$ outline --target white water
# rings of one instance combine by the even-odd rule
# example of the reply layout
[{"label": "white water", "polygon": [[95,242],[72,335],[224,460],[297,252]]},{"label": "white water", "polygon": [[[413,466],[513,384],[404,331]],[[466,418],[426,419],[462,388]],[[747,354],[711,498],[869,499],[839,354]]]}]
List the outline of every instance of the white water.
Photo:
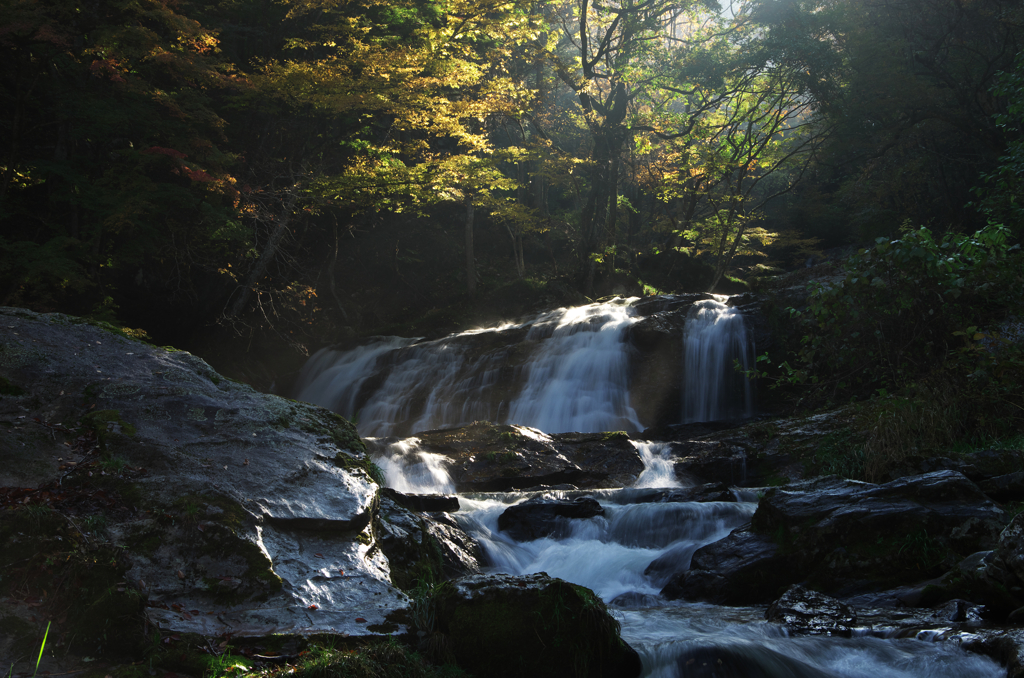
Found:
[{"label": "white water", "polygon": [[[517,542],[497,529],[498,518],[507,507],[530,497],[522,493],[462,496],[456,519],[484,547],[490,571],[520,574],[543,572],[591,588],[605,601],[622,624],[622,637],[642,655],[645,676],[684,678],[705,660],[726,657],[728,675],[755,678],[1002,678],[1006,671],[987,658],[962,652],[950,643],[875,637],[865,631],[854,638],[788,638],[780,626],[763,621],[763,608],[729,608],[663,600],[658,593],[673,575],[688,568],[693,552],[747,522],[757,506],[753,492],[736,491],[738,502],[687,502],[635,503],[652,497],[650,489],[591,492],[605,509],[605,516],[565,522],[559,537]],[[477,419],[530,425],[549,432],[642,429],[627,398],[629,349],[623,338],[634,318],[627,304],[621,301],[547,313],[531,322],[522,346],[506,345],[471,357],[457,335],[434,342],[389,338],[346,354],[323,352],[312,359],[300,379],[299,397],[359,418],[362,435],[386,435],[468,423]],[[694,307],[685,336],[684,421],[708,421],[752,414],[750,386],[731,367],[735,358],[748,369],[753,351],[738,313],[715,300]],[[415,438],[394,443],[375,458],[390,486],[407,493],[452,493],[455,488],[443,457],[421,451]],[[636,443],[645,465],[636,488],[679,488],[666,444]],[[517,372],[507,368],[513,351],[529,352]],[[475,335],[507,329],[478,330]]]},{"label": "white water", "polygon": [[[646,678],[685,678],[689,675],[713,676],[717,673],[692,671],[693,663],[725,657],[725,675],[764,678],[1002,678],[1006,671],[989,658],[963,652],[954,644],[911,638],[897,639],[876,637],[866,630],[852,638],[788,637],[781,626],[764,621],[764,608],[732,608],[663,600],[658,593],[674,573],[687,569],[694,550],[727,536],[731,530],[748,522],[756,508],[756,501],[632,503],[645,493],[630,489],[591,492],[606,510],[604,516],[564,521],[563,538],[545,538],[517,543],[497,528],[498,518],[505,509],[534,495],[515,493],[460,496],[461,509],[454,517],[482,546],[489,562],[488,571],[518,574],[543,572],[590,588],[605,601],[621,624],[623,638],[640,653]],[[414,438],[405,445],[392,445],[378,460],[390,481],[423,492],[451,492],[452,483],[441,461],[417,451]],[[679,485],[659,462],[666,461],[662,445],[637,442],[648,467],[641,476],[653,488],[659,477],[675,488]],[[415,478],[392,475],[403,470]],[[554,491],[547,496],[566,496]]]},{"label": "white water", "polygon": [[[616,430],[639,431],[643,427],[629,401],[629,346],[624,339],[627,330],[637,319],[628,299],[617,299],[609,302],[547,312],[522,326],[506,325],[463,333],[430,342],[388,337],[346,353],[328,349],[318,352],[302,370],[295,391],[297,399],[325,406],[355,421],[362,436],[382,437],[468,424],[478,420],[529,426],[553,433],[569,431],[593,432]],[[486,352],[470,352],[470,344],[480,345],[480,335],[494,334],[496,347]],[[501,333],[529,327],[522,342],[503,343]]]},{"label": "white water", "polygon": [[671,488],[682,487],[682,484],[676,477],[671,457],[671,448],[669,443],[657,442],[635,441],[634,444],[637,448],[645,467],[634,484],[634,488]]},{"label": "white water", "polygon": [[455,484],[447,471],[448,459],[442,455],[425,452],[419,448],[420,441],[416,438],[409,438],[390,444],[382,454],[374,456],[374,461],[383,472],[387,486],[406,494],[455,494]]},{"label": "white water", "polygon": [[753,416],[753,393],[752,382],[734,368],[734,361],[738,360],[743,371],[753,368],[754,347],[749,340],[742,314],[724,303],[721,298],[696,302],[689,312],[684,332],[682,423],[715,421]]},{"label": "white water", "polygon": [[619,301],[560,310],[541,316],[530,329],[525,341],[541,343],[540,348],[522,372],[523,388],[511,404],[506,423],[526,425],[551,433],[569,431],[588,432],[618,430],[638,431],[643,428],[629,403],[628,390],[628,346],[624,340],[626,330],[637,318],[624,299]]}]

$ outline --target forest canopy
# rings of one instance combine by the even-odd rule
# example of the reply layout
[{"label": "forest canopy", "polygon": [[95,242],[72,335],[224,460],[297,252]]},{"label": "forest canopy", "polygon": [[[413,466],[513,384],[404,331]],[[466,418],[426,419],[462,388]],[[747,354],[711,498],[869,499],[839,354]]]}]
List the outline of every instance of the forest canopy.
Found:
[{"label": "forest canopy", "polygon": [[625,277],[651,291],[720,290],[730,277],[821,258],[826,251],[898,236],[909,224],[941,234],[974,233],[991,222],[1004,224],[1013,240],[1021,236],[1021,114],[1024,110],[1021,5],[1009,0],[755,0],[720,6],[712,0],[564,0],[277,0],[1,0],[0,10],[0,304],[70,312],[142,327],[161,340],[187,343],[190,331],[216,323],[237,329],[270,328],[294,344],[344,328],[370,330],[453,297],[517,281],[558,280],[579,293],[594,297]]}]

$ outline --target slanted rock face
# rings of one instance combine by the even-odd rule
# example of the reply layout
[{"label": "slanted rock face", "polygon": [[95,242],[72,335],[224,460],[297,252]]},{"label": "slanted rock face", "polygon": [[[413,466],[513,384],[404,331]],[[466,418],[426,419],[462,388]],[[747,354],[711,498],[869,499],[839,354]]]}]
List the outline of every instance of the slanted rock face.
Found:
[{"label": "slanted rock face", "polygon": [[959,472],[941,471],[878,485],[828,477],[770,490],[760,501],[749,528],[738,529],[725,539],[699,549],[694,555],[690,571],[675,577],[664,592],[667,596],[739,604],[754,604],[771,600],[785,587],[811,577],[817,589],[849,595],[880,590],[939,576],[967,554],[994,546],[1009,517]]},{"label": "slanted rock face", "polygon": [[638,654],[619,638],[618,623],[608,613],[603,603],[590,590],[541,574],[531,575],[475,575],[456,580],[440,592],[435,600],[436,614],[435,645],[445,645],[461,666],[474,675],[507,678],[584,676],[632,678],[640,674],[642,667]]},{"label": "slanted rock face", "polygon": [[[481,547],[446,513],[425,513],[412,510],[401,505],[409,496],[390,490],[382,495],[375,525],[376,537],[389,562],[392,582],[405,590],[413,589],[417,582],[435,582],[480,572],[480,564],[484,559]],[[418,502],[414,499],[412,503],[422,503],[422,496]]]},{"label": "slanted rock face", "polygon": [[0,396],[0,422],[37,421],[53,438],[22,447],[24,439],[4,438],[2,445],[18,448],[12,464],[34,461],[44,470],[79,448],[61,442],[95,434],[103,467],[92,457],[79,458],[82,471],[66,470],[61,486],[101,483],[108,496],[130,497],[130,509],[107,521],[102,541],[126,547],[119,571],[121,587],[136,591],[146,602],[145,614],[150,624],[170,631],[242,635],[288,632],[307,633],[326,631],[362,635],[399,628],[386,622],[387,614],[408,607],[408,598],[390,584],[388,562],[374,543],[370,523],[378,493],[362,443],[349,422],[321,408],[259,393],[218,375],[203,361],[187,353],[156,348],[62,315],[41,315],[17,309],[0,309],[0,375],[16,394]]}]

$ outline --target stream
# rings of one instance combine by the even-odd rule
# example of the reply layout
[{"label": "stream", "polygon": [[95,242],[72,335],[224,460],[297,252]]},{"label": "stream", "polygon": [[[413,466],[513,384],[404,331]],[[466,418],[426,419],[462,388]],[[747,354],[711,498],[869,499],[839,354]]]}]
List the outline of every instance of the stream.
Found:
[{"label": "stream", "polygon": [[[593,589],[621,624],[622,637],[641,654],[645,676],[667,677],[806,678],[844,677],[991,678],[1005,676],[1005,669],[989,658],[961,651],[955,643],[935,642],[936,633],[898,639],[881,627],[859,629],[850,637],[788,637],[783,626],[765,621],[763,608],[727,607],[665,600],[658,593],[672,575],[687,568],[695,549],[723,538],[750,520],[757,506],[757,493],[737,489],[735,502],[691,502],[651,501],[651,489],[681,487],[662,443],[634,441],[646,468],[631,488],[587,491],[604,509],[604,516],[563,521],[555,536],[520,543],[498,529],[498,518],[507,507],[535,496],[536,492],[459,494],[461,509],[453,516],[482,546],[487,558],[485,571],[515,574],[545,573]],[[628,299],[545,313],[528,322],[478,330],[431,342],[388,337],[349,351],[327,350],[313,357],[299,380],[298,398],[318,403],[355,419],[363,436],[394,436],[375,459],[391,487],[406,493],[454,493],[456,484],[446,471],[446,457],[419,451],[413,432],[483,420],[531,426],[545,432],[627,430],[635,434],[645,428],[630,403],[631,347],[626,339],[628,327],[638,319]],[[732,364],[750,365],[755,351],[741,316],[728,306],[724,297],[693,304],[683,337],[681,423],[750,417],[755,411],[754,394],[745,379],[737,379]],[[548,489],[547,496],[566,497],[565,493]],[[514,343],[493,340],[507,335]]]}]

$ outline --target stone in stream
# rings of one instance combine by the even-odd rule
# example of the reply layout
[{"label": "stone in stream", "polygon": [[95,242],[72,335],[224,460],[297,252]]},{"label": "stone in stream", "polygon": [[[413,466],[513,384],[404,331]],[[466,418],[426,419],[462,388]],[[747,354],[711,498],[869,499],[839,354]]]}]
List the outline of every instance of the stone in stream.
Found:
[{"label": "stone in stream", "polygon": [[498,518],[498,528],[517,541],[529,541],[545,537],[559,538],[567,536],[571,528],[568,521],[575,519],[587,519],[604,514],[604,508],[592,497],[575,497],[571,499],[564,499],[548,496],[535,496],[526,501],[509,507]]},{"label": "stone in stream", "polygon": [[765,603],[775,598],[788,586],[811,578],[819,590],[846,596],[872,591],[878,591],[939,576],[967,554],[994,545],[1009,517],[962,474],[952,471],[940,471],[878,485],[828,477],[769,490],[760,501],[749,528],[738,529],[724,539],[697,550],[690,571],[674,577],[662,592],[668,597],[722,602],[735,605]]},{"label": "stone in stream", "polygon": [[946,598],[965,596],[989,607],[996,617],[1008,618],[1017,624],[1024,620],[1024,513],[1016,515],[1001,533],[993,549],[977,552],[965,558],[952,570],[931,591],[932,596]]},{"label": "stone in stream", "polygon": [[850,606],[836,599],[798,585],[793,585],[781,597],[770,605],[766,611],[765,618],[769,621],[783,624],[790,632],[805,635],[839,635],[848,637],[857,623],[857,615]]},{"label": "stone in stream", "polygon": [[521,676],[560,678],[571,676],[602,678],[632,678],[640,674],[642,667],[639,655],[619,637],[619,623],[609,614],[603,602],[587,589],[541,573],[530,575],[473,575],[456,580],[438,589],[432,599],[434,626],[425,643],[442,655],[448,653],[470,674],[492,678],[517,678]]}]

